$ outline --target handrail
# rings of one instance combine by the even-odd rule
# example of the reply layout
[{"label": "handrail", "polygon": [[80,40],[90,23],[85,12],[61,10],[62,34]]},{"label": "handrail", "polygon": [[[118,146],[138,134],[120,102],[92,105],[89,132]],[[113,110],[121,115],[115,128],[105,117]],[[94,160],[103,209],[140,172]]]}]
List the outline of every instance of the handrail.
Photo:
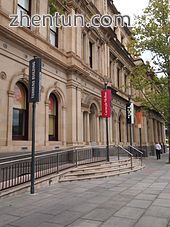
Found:
[{"label": "handrail", "polygon": [[141,154],[143,155],[143,152],[136,148],[131,145],[128,146],[130,147],[137,151]]},{"label": "handrail", "polygon": [[[84,147],[80,148],[76,147],[73,149],[52,153],[47,154],[43,154],[36,157],[35,171],[35,175],[36,179],[43,177],[50,174],[57,173],[63,170],[83,164],[93,163],[107,160],[106,159],[106,153],[103,149],[99,150],[93,152],[93,148],[90,146],[88,147]],[[30,166],[31,157],[21,158],[23,159],[12,160],[0,163],[0,191],[20,184],[25,183],[30,181],[30,172],[31,164]]]},{"label": "handrail", "polygon": [[[47,156],[52,154],[61,153],[67,151],[73,150],[77,148],[81,148],[80,149],[85,147],[86,146],[82,146],[78,145],[80,146],[75,146],[63,147],[57,148],[53,150],[41,151],[36,151],[35,156],[36,157],[42,157],[47,155]],[[31,151],[26,151],[28,152],[24,154],[14,155],[9,156],[1,158],[0,157],[0,161],[4,161],[3,160],[5,161],[0,163],[5,163],[7,162],[21,160],[30,159],[31,157]],[[9,160],[7,159],[13,159],[11,160],[7,161]],[[20,159],[17,159],[18,158]]]},{"label": "handrail", "polygon": [[140,159],[141,157],[141,167],[142,165],[142,160],[143,152],[139,150],[131,145],[129,145],[129,147],[135,150],[142,155],[141,156]]},{"label": "handrail", "polygon": [[118,145],[118,161],[119,159],[119,148],[120,148],[124,151],[130,155],[131,163],[131,171],[133,168],[133,161],[132,160],[133,154],[129,152],[129,151],[122,147],[123,146]]},{"label": "handrail", "polygon": [[127,152],[129,155],[133,157],[133,154],[131,153],[123,147],[120,145],[117,146],[119,147],[123,150]]}]

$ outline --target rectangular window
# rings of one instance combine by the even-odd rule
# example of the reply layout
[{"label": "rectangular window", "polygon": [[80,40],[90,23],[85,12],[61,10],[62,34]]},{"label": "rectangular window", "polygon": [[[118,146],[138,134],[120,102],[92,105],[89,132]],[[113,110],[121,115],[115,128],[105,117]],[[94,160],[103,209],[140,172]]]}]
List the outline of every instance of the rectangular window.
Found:
[{"label": "rectangular window", "polygon": [[120,68],[117,68],[117,87],[120,88]]},{"label": "rectangular window", "polygon": [[21,13],[22,11],[22,18],[23,16],[22,21],[22,25],[28,27],[29,18],[28,20],[27,16],[31,16],[31,0],[18,0],[17,11],[17,13],[20,19]]},{"label": "rectangular window", "polygon": [[93,66],[93,46],[92,42],[89,42],[89,62],[91,69]]},{"label": "rectangular window", "polygon": [[55,137],[55,127],[56,123],[55,116],[51,115],[49,115],[49,136],[51,137]]},{"label": "rectangular window", "polygon": [[99,46],[98,47],[98,71],[101,72],[101,53],[100,55],[101,50]]},{"label": "rectangular window", "polygon": [[50,41],[51,45],[52,45],[58,48],[58,27],[51,27],[50,30]]},{"label": "rectangular window", "polygon": [[83,48],[82,55],[84,62],[86,59],[86,34],[83,34],[83,46],[82,44]]},{"label": "rectangular window", "polygon": [[[54,26],[50,26],[50,35],[49,40],[50,38],[50,44],[53,46],[58,48],[58,38],[59,28],[55,26],[55,19],[53,22]],[[56,7],[58,7],[57,4],[58,4],[57,1],[53,1],[53,2],[52,4],[50,0],[49,3],[49,11],[52,16],[54,16],[54,12],[56,12]]]},{"label": "rectangular window", "polygon": [[25,110],[15,109],[14,107],[13,112],[13,118],[12,133],[13,137],[24,137],[25,135]]},{"label": "rectangular window", "polygon": [[125,94],[127,92],[128,88],[128,78],[126,74],[125,76]]}]

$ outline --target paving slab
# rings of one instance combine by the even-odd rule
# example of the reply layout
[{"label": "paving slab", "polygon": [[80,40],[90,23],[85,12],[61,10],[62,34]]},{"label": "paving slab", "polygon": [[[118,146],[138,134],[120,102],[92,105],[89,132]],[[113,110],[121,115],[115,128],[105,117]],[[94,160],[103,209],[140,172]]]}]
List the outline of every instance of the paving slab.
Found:
[{"label": "paving slab", "polygon": [[170,209],[170,199],[156,199],[153,203],[153,205],[157,205],[163,207],[169,207]]},{"label": "paving slab", "polygon": [[70,225],[66,226],[69,227],[96,227],[101,226],[102,222],[89,220],[82,219],[78,219],[78,220]]},{"label": "paving slab", "polygon": [[103,221],[107,220],[113,213],[113,211],[109,209],[99,208],[97,208],[93,210],[86,215],[81,217],[82,218],[90,220]]},{"label": "paving slab", "polygon": [[155,217],[149,216],[143,216],[138,222],[138,223],[133,226],[136,227],[166,227],[168,224],[168,219],[164,218]]},{"label": "paving slab", "polygon": [[139,200],[135,199],[131,201],[127,204],[127,206],[132,207],[141,208],[145,208],[149,207],[152,202],[152,201]]},{"label": "paving slab", "polygon": [[155,206],[153,205],[149,207],[145,213],[145,215],[150,216],[165,218],[169,218],[170,220],[170,208],[157,206]]},{"label": "paving slab", "polygon": [[133,227],[135,223],[135,221],[130,219],[117,217],[112,217],[108,219],[105,223],[100,226],[102,227]]},{"label": "paving slab", "polygon": [[47,221],[46,222],[52,223],[54,224],[58,224],[66,226],[72,223],[82,216],[82,213],[78,212],[70,211],[67,211],[63,212],[59,214],[54,217],[53,217]]},{"label": "paving slab", "polygon": [[147,200],[151,201],[156,200],[154,199],[158,196],[157,195],[151,194],[142,193],[138,195],[134,198],[137,199],[139,199],[149,201]]},{"label": "paving slab", "polygon": [[144,209],[129,207],[126,206],[126,207],[121,208],[119,211],[114,214],[114,216],[123,217],[136,220],[140,218],[144,212],[145,211]]}]

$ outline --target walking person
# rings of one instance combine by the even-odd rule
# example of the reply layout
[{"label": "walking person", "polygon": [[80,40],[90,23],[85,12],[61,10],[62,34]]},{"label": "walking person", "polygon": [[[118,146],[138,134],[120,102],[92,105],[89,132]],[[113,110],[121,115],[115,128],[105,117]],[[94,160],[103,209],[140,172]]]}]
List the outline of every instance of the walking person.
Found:
[{"label": "walking person", "polygon": [[157,160],[160,159],[161,155],[161,146],[157,141],[155,145],[156,152]]}]

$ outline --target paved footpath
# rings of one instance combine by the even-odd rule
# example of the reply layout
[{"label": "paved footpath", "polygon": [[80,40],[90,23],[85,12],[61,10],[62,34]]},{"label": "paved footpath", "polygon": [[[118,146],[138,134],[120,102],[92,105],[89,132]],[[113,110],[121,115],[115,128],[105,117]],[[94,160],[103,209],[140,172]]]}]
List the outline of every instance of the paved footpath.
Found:
[{"label": "paved footpath", "polygon": [[45,188],[39,189],[35,195],[31,195],[27,192],[21,194],[0,199],[0,226],[13,227],[11,226],[34,227],[61,227],[65,226],[72,227],[95,227],[99,226],[104,227],[165,227],[170,226],[170,165],[166,163],[168,159],[168,154],[163,154],[162,159],[157,161],[154,156],[144,160],[146,167],[144,170],[130,174],[96,180],[66,183],[56,184]]}]

